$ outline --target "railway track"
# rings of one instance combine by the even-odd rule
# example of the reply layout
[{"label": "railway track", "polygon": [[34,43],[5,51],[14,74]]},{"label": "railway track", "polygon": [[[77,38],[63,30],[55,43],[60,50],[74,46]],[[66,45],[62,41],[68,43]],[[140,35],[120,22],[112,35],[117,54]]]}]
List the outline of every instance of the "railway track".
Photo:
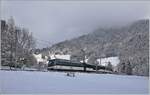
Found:
[{"label": "railway track", "polygon": [[90,73],[94,73],[105,74],[103,73],[113,74],[115,72],[109,71],[101,71],[89,70],[83,71],[85,70],[72,69],[64,69],[52,68],[48,68],[48,71],[52,71],[65,72],[77,72]]}]

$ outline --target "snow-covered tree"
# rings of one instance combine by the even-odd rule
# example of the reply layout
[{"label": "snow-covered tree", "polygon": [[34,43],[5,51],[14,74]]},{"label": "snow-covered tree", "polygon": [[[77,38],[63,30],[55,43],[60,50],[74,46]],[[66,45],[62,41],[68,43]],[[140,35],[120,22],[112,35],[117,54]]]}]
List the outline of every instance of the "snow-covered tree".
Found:
[{"label": "snow-covered tree", "polygon": [[21,59],[27,59],[29,63],[30,62],[33,60],[30,58],[29,59],[29,55],[32,55],[32,50],[35,46],[35,41],[32,35],[33,34],[28,31],[28,30],[24,28],[16,27],[15,23],[13,18],[10,18],[7,23],[5,20],[2,20],[1,23],[1,38],[2,36],[1,40],[2,44],[1,43],[2,53],[2,65],[6,65],[12,67],[12,66],[15,67],[20,64],[23,63]]}]

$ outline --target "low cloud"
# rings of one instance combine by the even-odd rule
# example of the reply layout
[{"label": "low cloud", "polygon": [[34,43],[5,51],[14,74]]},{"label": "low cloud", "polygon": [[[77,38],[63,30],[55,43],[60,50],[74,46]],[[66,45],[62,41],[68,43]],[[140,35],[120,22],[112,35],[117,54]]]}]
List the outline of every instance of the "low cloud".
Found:
[{"label": "low cloud", "polygon": [[[81,2],[79,1],[75,2],[71,2],[67,1],[63,2],[57,1],[58,2],[50,1],[2,1],[1,12],[2,19],[7,19],[11,16],[13,16],[15,20],[17,25],[20,25],[29,29],[37,39],[42,39],[40,40],[48,41],[51,43],[56,43],[64,40],[73,38],[90,32],[101,26],[102,27],[106,27],[122,25],[133,21],[139,19],[145,18],[149,18],[150,16],[150,10],[149,3],[145,2],[141,3],[135,2],[87,2],[89,1]],[[37,46],[41,48],[42,47],[49,46],[49,44],[45,42],[38,42],[37,40]]]}]

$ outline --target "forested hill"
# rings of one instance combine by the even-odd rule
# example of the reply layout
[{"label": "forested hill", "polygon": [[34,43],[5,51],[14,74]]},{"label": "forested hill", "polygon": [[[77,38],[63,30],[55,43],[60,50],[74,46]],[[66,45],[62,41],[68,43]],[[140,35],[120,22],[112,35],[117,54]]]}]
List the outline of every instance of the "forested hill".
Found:
[{"label": "forested hill", "polygon": [[[129,61],[131,62],[134,69],[141,69],[147,67],[148,63],[149,49],[149,20],[147,19],[143,19],[134,22],[122,27],[102,28],[100,28],[91,33],[75,38],[71,40],[67,40],[54,45],[51,48],[50,46],[50,51],[53,52],[61,53],[66,54],[72,54],[70,55],[76,54],[80,54],[80,50],[84,48],[87,56],[88,57],[92,55],[93,55],[105,57],[114,56],[119,56],[121,62],[125,62]],[[147,64],[145,65],[143,67],[143,64]]]},{"label": "forested hill", "polygon": [[[126,48],[133,48],[134,50],[139,49],[137,48],[144,50],[141,48],[148,49],[148,41],[149,35],[148,37],[149,31],[149,20],[140,20],[138,21],[137,21],[124,27],[114,28],[105,29],[100,28],[93,32],[86,35],[81,36],[77,38],[72,39],[72,40],[61,42],[52,46],[50,49],[52,51],[56,52],[68,53],[72,53],[77,51],[80,49],[86,48],[86,52],[91,54],[92,53],[97,53],[98,55],[100,54],[105,56],[109,56],[118,55],[121,53],[120,51],[124,50]],[[145,52],[143,51],[140,52],[145,55]],[[131,53],[133,52],[128,52]],[[120,50],[121,48],[122,50]],[[131,55],[130,53],[129,55]]]}]

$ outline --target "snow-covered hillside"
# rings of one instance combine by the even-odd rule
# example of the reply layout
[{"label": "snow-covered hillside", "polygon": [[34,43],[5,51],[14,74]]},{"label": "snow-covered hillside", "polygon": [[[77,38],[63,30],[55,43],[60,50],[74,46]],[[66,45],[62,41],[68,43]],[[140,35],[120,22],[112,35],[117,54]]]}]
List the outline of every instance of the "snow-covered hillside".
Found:
[{"label": "snow-covered hillside", "polygon": [[128,76],[124,75],[124,76],[119,75],[103,74],[93,74],[77,73],[76,72],[75,77],[70,77],[66,76],[66,73],[50,72],[36,72],[16,71],[0,71],[0,93],[10,94],[11,93],[29,93],[33,94],[40,93],[71,93],[78,94],[76,93],[89,94],[105,94],[103,93],[110,94],[114,93],[113,94],[117,93],[126,94],[130,93],[131,94],[143,94],[147,93],[148,95],[148,77],[134,76]]}]

